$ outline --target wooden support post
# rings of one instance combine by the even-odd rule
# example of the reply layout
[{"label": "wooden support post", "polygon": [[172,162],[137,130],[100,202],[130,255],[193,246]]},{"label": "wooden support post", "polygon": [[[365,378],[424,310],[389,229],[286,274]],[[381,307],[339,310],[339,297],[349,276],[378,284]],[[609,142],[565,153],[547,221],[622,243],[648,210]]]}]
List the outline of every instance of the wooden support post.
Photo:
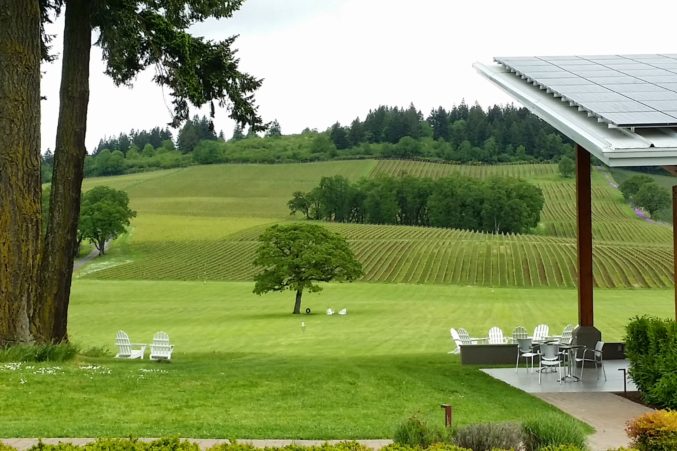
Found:
[{"label": "wooden support post", "polygon": [[677,322],[677,234],[675,231],[675,227],[677,227],[677,185],[672,187],[672,200],[673,234],[673,257],[674,273],[673,277],[675,282],[675,318]]},{"label": "wooden support post", "polygon": [[590,160],[590,155],[584,148],[577,144],[576,149],[576,188],[577,210],[577,247],[578,279],[578,313],[580,326],[594,326],[593,299],[592,241],[591,187]]}]

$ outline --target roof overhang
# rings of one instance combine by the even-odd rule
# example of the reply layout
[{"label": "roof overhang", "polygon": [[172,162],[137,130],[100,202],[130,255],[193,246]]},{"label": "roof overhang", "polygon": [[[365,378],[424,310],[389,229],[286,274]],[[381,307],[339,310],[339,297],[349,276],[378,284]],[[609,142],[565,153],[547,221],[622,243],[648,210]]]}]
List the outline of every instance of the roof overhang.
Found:
[{"label": "roof overhang", "polygon": [[528,82],[499,64],[488,64],[476,63],[472,66],[480,73],[498,86],[535,114],[609,166],[616,167],[677,165],[677,131],[672,128],[648,128],[636,129],[614,128],[583,111],[540,87]]}]

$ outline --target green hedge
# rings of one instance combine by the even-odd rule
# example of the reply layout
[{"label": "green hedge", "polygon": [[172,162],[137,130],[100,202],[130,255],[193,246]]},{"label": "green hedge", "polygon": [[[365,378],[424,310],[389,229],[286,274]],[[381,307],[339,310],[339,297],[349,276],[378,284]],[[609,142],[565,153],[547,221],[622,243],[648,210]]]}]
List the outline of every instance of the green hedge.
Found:
[{"label": "green hedge", "polygon": [[649,403],[673,409],[677,408],[677,323],[673,320],[643,316],[634,318],[626,327],[626,356],[630,363],[629,373],[645,399]]}]

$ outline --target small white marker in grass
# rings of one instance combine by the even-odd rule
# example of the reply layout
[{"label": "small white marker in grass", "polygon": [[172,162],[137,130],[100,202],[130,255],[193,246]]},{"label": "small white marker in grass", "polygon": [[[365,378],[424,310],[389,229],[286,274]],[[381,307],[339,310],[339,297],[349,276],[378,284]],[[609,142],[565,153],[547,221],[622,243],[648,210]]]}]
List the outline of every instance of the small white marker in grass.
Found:
[{"label": "small white marker in grass", "polygon": [[305,332],[305,322],[303,321],[302,320],[301,325],[302,332]]}]

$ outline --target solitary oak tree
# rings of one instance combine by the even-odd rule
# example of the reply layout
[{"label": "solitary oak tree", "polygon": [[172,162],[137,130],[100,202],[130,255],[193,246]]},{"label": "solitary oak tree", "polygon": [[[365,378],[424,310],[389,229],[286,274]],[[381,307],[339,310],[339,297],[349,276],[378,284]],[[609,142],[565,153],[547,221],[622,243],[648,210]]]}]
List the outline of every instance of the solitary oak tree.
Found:
[{"label": "solitary oak tree", "polygon": [[[84,161],[89,88],[90,51],[94,32],[106,65],[106,73],[118,84],[130,85],[140,71],[148,67],[155,68],[154,82],[167,88],[173,98],[174,112],[171,125],[177,126],[188,117],[190,104],[200,107],[209,102],[213,116],[216,102],[227,109],[237,123],[256,131],[266,128],[257,111],[253,94],[263,82],[239,70],[232,37],[216,42],[193,36],[188,31],[192,24],[211,18],[227,18],[240,7],[244,0],[5,0],[0,9],[0,226],[0,299],[0,346],[22,342],[59,342],[67,339],[67,318],[73,263],[73,248],[76,242]],[[40,59],[51,59],[45,26],[61,13],[65,11],[60,99],[50,205],[44,244],[40,238],[40,87]]]},{"label": "solitary oak tree", "polygon": [[79,226],[79,234],[81,238],[86,239],[93,243],[102,256],[105,252],[105,245],[107,241],[114,239],[126,231],[126,227],[130,224],[130,219],[136,216],[136,212],[129,208],[129,199],[126,192],[103,186],[98,186],[85,193],[82,199]]},{"label": "solitary oak tree", "polygon": [[314,282],[351,281],[362,275],[362,266],[356,258],[343,237],[320,226],[312,224],[292,224],[290,225],[275,225],[267,229],[259,238],[260,244],[257,249],[254,264],[263,270],[255,276],[254,293],[261,294],[271,291],[291,290],[296,292],[293,314],[299,314],[301,310],[301,302],[304,289],[315,293],[323,288]]}]

